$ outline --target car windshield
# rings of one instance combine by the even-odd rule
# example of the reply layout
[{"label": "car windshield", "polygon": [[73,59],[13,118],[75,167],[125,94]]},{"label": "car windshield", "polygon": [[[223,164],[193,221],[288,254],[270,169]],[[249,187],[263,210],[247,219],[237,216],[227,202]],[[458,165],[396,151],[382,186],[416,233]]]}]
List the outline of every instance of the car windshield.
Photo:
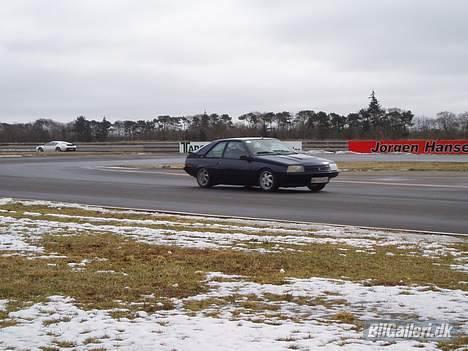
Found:
[{"label": "car windshield", "polygon": [[256,139],[254,140],[246,140],[246,144],[251,152],[256,155],[280,154],[291,154],[296,153],[287,146],[287,145],[280,141],[276,139]]}]

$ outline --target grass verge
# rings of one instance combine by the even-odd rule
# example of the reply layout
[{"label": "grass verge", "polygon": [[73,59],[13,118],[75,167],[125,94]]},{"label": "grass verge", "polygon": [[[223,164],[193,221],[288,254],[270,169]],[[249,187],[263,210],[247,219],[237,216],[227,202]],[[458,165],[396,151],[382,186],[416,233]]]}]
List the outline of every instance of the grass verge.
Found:
[{"label": "grass verge", "polygon": [[[455,289],[468,289],[464,283],[468,274],[450,270],[449,266],[454,261],[451,256],[436,259],[415,255],[395,247],[375,248],[375,254],[358,252],[352,247],[323,244],[306,245],[301,252],[268,253],[244,252],[229,250],[204,250],[152,245],[138,242],[119,236],[108,234],[82,234],[69,236],[45,236],[40,241],[46,252],[66,255],[68,259],[33,259],[21,256],[0,257],[0,277],[10,283],[0,285],[0,298],[16,302],[7,308],[13,310],[21,307],[21,303],[44,301],[51,295],[71,296],[84,308],[97,308],[101,309],[122,308],[152,312],[173,307],[170,299],[193,296],[208,290],[204,273],[214,271],[245,276],[248,280],[260,283],[283,284],[287,278],[303,278],[316,277],[339,278],[345,277],[354,281],[370,280],[371,284],[396,285],[410,284],[429,285]],[[339,255],[339,248],[347,248],[346,256]],[[68,263],[81,263],[80,270]],[[128,317],[132,313],[124,313],[118,317]],[[256,307],[249,304],[246,308]],[[394,255],[387,255],[390,250]],[[195,303],[192,308],[197,309]]]},{"label": "grass verge", "polygon": [[[218,225],[240,227],[239,221],[222,219],[222,222],[202,217],[179,216],[159,213],[153,214],[146,212],[130,212],[122,211],[104,212],[90,208],[89,209],[74,207],[57,207],[41,205],[25,205],[20,202],[13,202],[6,204],[0,205],[0,210],[10,211],[3,214],[6,216],[17,218],[26,218],[67,222],[80,222],[79,218],[51,216],[54,215],[59,215],[90,217],[89,219],[98,218],[125,220],[148,220],[172,222],[172,224],[158,225],[154,224],[154,228],[168,229],[169,227],[173,227],[178,230],[182,230],[180,226],[194,224],[194,223],[219,226],[214,229],[203,227],[204,231],[214,230],[221,233],[223,229]],[[256,222],[254,227],[263,230],[267,234],[271,227],[270,222]],[[112,222],[106,221],[105,224],[114,225],[123,225],[124,222]],[[27,214],[32,212],[41,213],[42,217],[35,217]],[[235,229],[236,233],[248,232]],[[229,230],[225,230],[226,234],[234,232]],[[307,232],[313,232],[314,230],[308,228]],[[194,226],[189,229],[194,232]],[[86,217],[83,221],[89,220]],[[255,234],[261,235],[256,232]]]}]

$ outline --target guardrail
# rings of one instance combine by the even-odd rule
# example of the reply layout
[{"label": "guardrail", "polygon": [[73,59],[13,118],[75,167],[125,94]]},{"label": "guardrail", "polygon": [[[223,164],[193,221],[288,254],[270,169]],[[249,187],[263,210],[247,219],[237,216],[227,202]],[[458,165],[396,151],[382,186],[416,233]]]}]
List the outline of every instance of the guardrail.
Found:
[{"label": "guardrail", "polygon": [[[133,153],[179,153],[180,142],[176,141],[150,141],[148,142],[122,142],[80,143],[76,143],[77,147],[77,152],[110,152]],[[311,150],[344,151],[348,149],[347,141],[339,140],[304,140],[302,143],[302,149],[306,151]],[[35,152],[35,147],[41,143],[0,143],[0,153],[24,153]]]},{"label": "guardrail", "polygon": [[0,143],[0,152],[2,153],[15,152],[30,152],[35,151],[34,148],[39,144],[33,143],[20,143],[22,144],[16,143]]},{"label": "guardrail", "polygon": [[179,146],[179,142],[154,142],[132,143],[125,143],[118,142],[114,143],[77,143],[77,152],[124,152],[137,153],[141,152],[146,153],[174,153],[178,152]]},{"label": "guardrail", "polygon": [[348,151],[348,140],[303,140],[302,145],[303,150],[307,151],[310,150],[322,150],[335,152],[338,151]]},{"label": "guardrail", "polygon": [[[77,147],[77,152],[111,152],[134,153],[144,152],[145,153],[177,153],[179,149],[179,142],[167,141],[169,142],[140,142],[136,143],[124,142],[114,142],[92,143],[76,143]],[[35,152],[35,147],[39,145],[39,143],[30,143],[12,144],[0,143],[0,153],[20,153]]]}]

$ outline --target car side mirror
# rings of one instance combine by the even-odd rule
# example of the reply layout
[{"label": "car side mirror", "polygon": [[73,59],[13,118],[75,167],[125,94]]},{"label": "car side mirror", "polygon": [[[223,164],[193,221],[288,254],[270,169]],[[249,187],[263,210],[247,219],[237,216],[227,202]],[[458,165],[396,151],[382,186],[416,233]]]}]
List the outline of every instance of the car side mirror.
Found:
[{"label": "car side mirror", "polygon": [[248,155],[242,155],[238,158],[241,160],[245,160],[250,162],[251,161],[251,157]]}]

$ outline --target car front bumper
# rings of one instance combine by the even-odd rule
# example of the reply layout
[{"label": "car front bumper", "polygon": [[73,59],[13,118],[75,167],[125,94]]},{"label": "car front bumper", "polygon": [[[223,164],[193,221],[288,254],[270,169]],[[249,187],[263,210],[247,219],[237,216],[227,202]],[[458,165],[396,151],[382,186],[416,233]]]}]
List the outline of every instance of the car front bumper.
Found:
[{"label": "car front bumper", "polygon": [[329,180],[334,177],[338,176],[339,172],[337,171],[332,171],[330,172],[304,173],[281,173],[276,175],[279,186],[286,187],[299,187],[306,186],[312,183],[312,178],[322,178],[326,177]]}]

